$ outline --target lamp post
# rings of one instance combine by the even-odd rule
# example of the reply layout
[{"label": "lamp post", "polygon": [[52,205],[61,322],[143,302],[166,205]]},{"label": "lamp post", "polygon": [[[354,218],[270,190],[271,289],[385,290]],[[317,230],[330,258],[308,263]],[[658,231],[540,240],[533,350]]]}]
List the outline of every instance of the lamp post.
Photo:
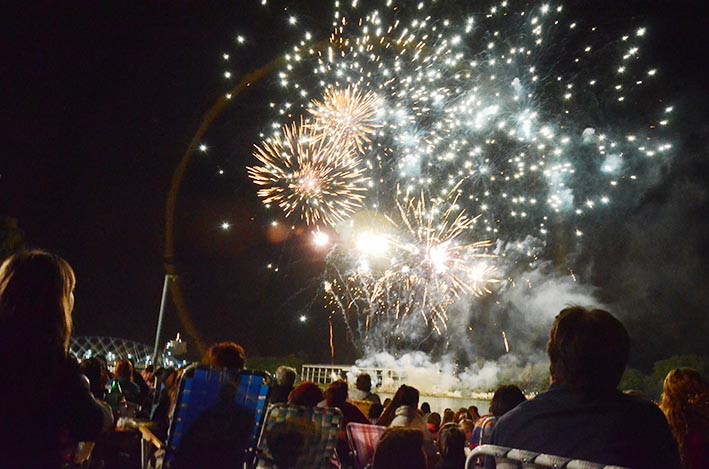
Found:
[{"label": "lamp post", "polygon": [[155,339],[154,349],[152,359],[152,363],[155,367],[159,349],[160,338],[167,294],[169,283],[176,276],[172,274],[165,274],[162,294],[159,313]]}]

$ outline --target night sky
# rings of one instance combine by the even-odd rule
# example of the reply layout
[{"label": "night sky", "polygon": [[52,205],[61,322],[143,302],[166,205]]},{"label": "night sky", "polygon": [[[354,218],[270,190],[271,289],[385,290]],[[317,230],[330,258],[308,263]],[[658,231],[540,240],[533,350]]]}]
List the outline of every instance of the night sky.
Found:
[{"label": "night sky", "polygon": [[[117,336],[152,344],[163,282],[164,212],[169,181],[203,114],[239,77],[273,60],[291,41],[282,2],[243,1],[227,2],[137,2],[129,8],[117,2],[75,2],[71,9],[56,2],[37,3],[1,14],[0,130],[4,138],[0,161],[0,215],[16,218],[28,244],[64,255],[75,268],[78,279],[74,319],[76,334]],[[589,13],[602,24],[622,26],[643,24],[648,28],[652,53],[676,110],[676,159],[638,202],[591,227],[576,262],[583,264],[587,280],[598,287],[598,297],[615,308],[633,334],[635,363],[642,366],[675,353],[709,353],[708,248],[709,163],[707,159],[707,18],[700,13],[701,2],[609,2],[597,2]],[[211,128],[206,139],[210,151],[194,155],[180,190],[176,214],[176,263],[193,320],[207,343],[231,339],[243,344],[249,355],[278,355],[303,352],[313,361],[329,360],[327,317],[313,291],[324,259],[309,248],[304,236],[289,232],[287,243],[277,242],[268,224],[274,215],[263,208],[244,167],[251,162],[251,148],[268,122],[268,94],[276,79],[268,77],[240,96]],[[329,2],[295,2],[292,10],[307,22],[325,25]],[[173,305],[168,305],[163,337],[172,337],[180,328]],[[223,77],[225,51],[231,54],[232,83]],[[338,363],[354,359],[346,345],[339,347]],[[234,38],[243,33],[249,42],[240,48]],[[224,220],[234,225],[226,232],[219,227]],[[278,273],[265,267],[268,263],[280,266]],[[308,322],[300,323],[299,314],[308,314]]]}]

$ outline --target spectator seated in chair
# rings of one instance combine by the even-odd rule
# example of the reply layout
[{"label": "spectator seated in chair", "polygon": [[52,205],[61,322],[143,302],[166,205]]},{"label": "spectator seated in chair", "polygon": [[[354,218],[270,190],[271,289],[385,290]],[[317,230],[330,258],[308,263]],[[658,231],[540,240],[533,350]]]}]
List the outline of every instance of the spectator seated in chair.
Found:
[{"label": "spectator seated in chair", "polygon": [[349,398],[353,400],[368,401],[375,403],[381,403],[379,396],[371,391],[372,384],[370,375],[366,373],[362,373],[357,376],[356,383],[356,389],[350,392]]},{"label": "spectator seated in chair", "polygon": [[275,373],[275,379],[276,383],[271,387],[269,397],[269,404],[283,403],[287,403],[289,395],[294,388],[294,384],[297,376],[297,371],[293,368],[285,366],[279,366]]},{"label": "spectator seated in chair", "polygon": [[391,469],[395,468],[418,469],[427,469],[427,459],[422,447],[423,443],[423,434],[420,430],[404,427],[388,427],[382,435],[376,448],[371,469]]},{"label": "spectator seated in chair", "polygon": [[316,407],[324,398],[323,394],[319,387],[313,382],[307,381],[300,384],[289,394],[288,403],[290,405],[310,407]]},{"label": "spectator seated in chair", "polygon": [[[254,424],[254,414],[236,405],[237,383],[226,379],[220,386],[217,403],[200,415],[198,419],[187,429],[178,447],[171,467],[175,469],[201,467],[207,467],[217,469],[233,467],[243,461]],[[242,370],[245,363],[245,353],[241,346],[232,342],[223,342],[211,346],[207,353],[205,364],[214,367],[230,368],[236,370]]]},{"label": "spectator seated in chair", "polygon": [[[551,384],[549,390],[519,405],[497,420],[491,435],[491,444],[626,467],[649,469],[675,469],[681,467],[677,447],[663,414],[653,403],[624,394],[617,389],[628,360],[630,344],[628,333],[622,323],[606,311],[575,306],[563,309],[552,324],[547,349],[550,365]],[[493,458],[486,458],[486,467],[491,468],[495,466]]]},{"label": "spectator seated in chair", "polygon": [[665,414],[679,448],[682,463],[684,468],[689,469],[709,468],[709,385],[697,370],[690,368],[679,368],[670,371],[664,380],[662,398],[660,407]]},{"label": "spectator seated in chair", "polygon": [[431,461],[436,461],[437,453],[433,438],[421,416],[418,412],[419,392],[416,388],[402,384],[399,388],[392,399],[391,403],[385,409],[377,423],[378,425],[389,426],[393,427],[398,426],[413,428],[421,431],[424,439],[423,446],[427,457]]},{"label": "spectator seated in chair", "polygon": [[439,438],[439,445],[441,458],[434,469],[464,469],[466,459],[465,448],[467,445],[465,434],[459,424],[451,423],[447,423],[440,429]]}]

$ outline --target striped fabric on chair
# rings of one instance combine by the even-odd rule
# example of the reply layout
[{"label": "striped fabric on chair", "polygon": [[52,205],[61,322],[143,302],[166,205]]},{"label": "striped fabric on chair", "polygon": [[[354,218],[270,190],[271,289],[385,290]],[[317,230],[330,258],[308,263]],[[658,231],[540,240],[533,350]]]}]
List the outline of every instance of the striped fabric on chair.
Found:
[{"label": "striped fabric on chair", "polygon": [[352,453],[355,469],[363,469],[372,462],[376,446],[380,438],[386,427],[374,425],[370,425],[351,422],[347,424],[346,430],[348,442]]}]

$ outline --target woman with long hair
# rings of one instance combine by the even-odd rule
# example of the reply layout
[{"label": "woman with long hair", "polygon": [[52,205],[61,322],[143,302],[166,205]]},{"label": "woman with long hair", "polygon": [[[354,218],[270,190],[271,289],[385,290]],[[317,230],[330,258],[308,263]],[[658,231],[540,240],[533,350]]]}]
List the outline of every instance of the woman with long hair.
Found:
[{"label": "woman with long hair", "polygon": [[419,396],[419,392],[416,388],[406,385],[401,385],[395,394],[391,401],[377,421],[377,425],[394,427],[398,426],[416,429],[422,432],[423,438],[423,448],[430,462],[435,462],[437,453],[432,434],[428,430],[426,423],[418,412]]},{"label": "woman with long hair", "polygon": [[465,467],[466,459],[465,449],[467,445],[465,433],[461,426],[453,422],[449,422],[440,428],[439,441],[440,454],[441,458],[434,469],[462,469]]},{"label": "woman with long hair", "polygon": [[3,430],[0,445],[3,467],[44,468],[60,467],[65,451],[78,441],[90,441],[99,434],[104,423],[104,411],[94,399],[82,376],[77,362],[68,355],[68,348],[72,327],[71,315],[74,303],[75,276],[71,266],[58,256],[42,251],[30,251],[13,255],[0,265],[0,357],[3,367],[9,371],[0,390],[0,420]]},{"label": "woman with long hair", "polygon": [[419,392],[416,388],[406,385],[401,385],[393,397],[384,410],[377,422],[377,425],[384,426],[390,426],[396,415],[396,410],[400,407],[404,406],[411,407],[416,410],[418,406],[419,396]]},{"label": "woman with long hair", "polygon": [[709,467],[709,386],[704,378],[693,368],[679,368],[670,371],[663,382],[663,392],[660,407],[664,413],[678,445],[683,466],[686,469],[703,469]]}]

